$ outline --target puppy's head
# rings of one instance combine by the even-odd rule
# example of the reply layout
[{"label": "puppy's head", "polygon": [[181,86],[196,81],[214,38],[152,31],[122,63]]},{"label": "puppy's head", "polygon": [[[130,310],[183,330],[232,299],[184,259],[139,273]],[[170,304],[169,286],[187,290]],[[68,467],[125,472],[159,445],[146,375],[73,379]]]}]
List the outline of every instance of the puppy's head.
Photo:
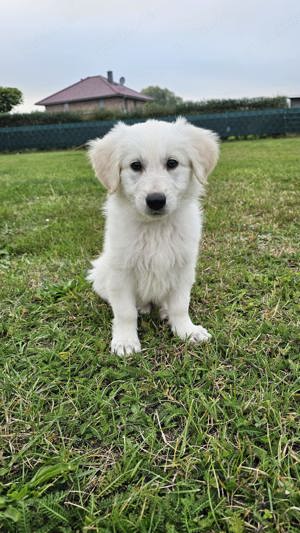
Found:
[{"label": "puppy's head", "polygon": [[197,195],[203,188],[210,173],[215,167],[219,153],[217,136],[211,131],[195,127],[182,118],[178,118],[176,122],[170,123],[162,121],[150,120],[130,126],[120,122],[106,135],[101,139],[97,139],[89,143],[89,156],[97,176],[110,193],[119,192],[132,204],[139,213],[152,219],[167,215],[177,209],[182,199]]}]

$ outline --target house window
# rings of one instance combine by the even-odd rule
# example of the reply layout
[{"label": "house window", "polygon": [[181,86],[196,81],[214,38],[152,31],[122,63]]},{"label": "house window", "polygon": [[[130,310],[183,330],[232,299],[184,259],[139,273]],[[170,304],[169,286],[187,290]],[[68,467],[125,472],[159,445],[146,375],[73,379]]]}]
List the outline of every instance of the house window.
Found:
[{"label": "house window", "polygon": [[99,109],[103,109],[105,107],[105,103],[104,99],[100,99],[99,102]]},{"label": "house window", "polygon": [[69,103],[65,103],[64,106],[64,112],[70,111],[69,110]]}]

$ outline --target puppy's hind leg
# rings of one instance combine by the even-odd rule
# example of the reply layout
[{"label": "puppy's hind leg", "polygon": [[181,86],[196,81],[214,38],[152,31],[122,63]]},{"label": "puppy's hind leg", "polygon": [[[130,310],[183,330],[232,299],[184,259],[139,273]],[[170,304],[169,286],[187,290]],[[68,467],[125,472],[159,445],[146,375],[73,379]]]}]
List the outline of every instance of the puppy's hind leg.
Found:
[{"label": "puppy's hind leg", "polygon": [[100,257],[93,261],[92,262],[93,267],[89,270],[86,279],[91,282],[92,282],[94,291],[104,300],[109,301],[107,287],[107,271],[108,271],[104,256],[100,256]]},{"label": "puppy's hind leg", "polygon": [[168,320],[168,307],[166,302],[164,302],[160,305],[159,310],[160,319],[163,321]]},{"label": "puppy's hind leg", "polygon": [[150,314],[152,306],[151,303],[145,304],[142,303],[137,305],[138,312],[142,315],[145,315]]}]

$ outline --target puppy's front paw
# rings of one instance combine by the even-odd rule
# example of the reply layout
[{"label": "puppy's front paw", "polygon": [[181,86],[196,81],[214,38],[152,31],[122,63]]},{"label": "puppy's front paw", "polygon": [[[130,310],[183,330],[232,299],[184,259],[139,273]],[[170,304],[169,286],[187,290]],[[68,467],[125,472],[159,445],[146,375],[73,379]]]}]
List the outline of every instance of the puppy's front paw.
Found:
[{"label": "puppy's front paw", "polygon": [[113,337],[111,344],[111,351],[119,356],[123,356],[132,354],[133,353],[138,352],[141,350],[141,346],[138,338],[127,338]]},{"label": "puppy's front paw", "polygon": [[176,331],[177,335],[181,338],[185,340],[187,340],[194,343],[205,342],[209,341],[211,339],[211,335],[206,329],[199,325],[192,325],[192,326],[183,330]]}]

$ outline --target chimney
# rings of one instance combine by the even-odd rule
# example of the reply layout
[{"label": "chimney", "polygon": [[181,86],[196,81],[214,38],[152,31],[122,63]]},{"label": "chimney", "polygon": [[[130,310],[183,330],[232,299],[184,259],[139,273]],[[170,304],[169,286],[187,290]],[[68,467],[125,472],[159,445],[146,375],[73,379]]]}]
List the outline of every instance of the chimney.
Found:
[{"label": "chimney", "polygon": [[124,86],[125,82],[125,78],[122,76],[119,81],[120,85]]},{"label": "chimney", "polygon": [[107,79],[109,83],[113,83],[113,71],[107,71]]}]

